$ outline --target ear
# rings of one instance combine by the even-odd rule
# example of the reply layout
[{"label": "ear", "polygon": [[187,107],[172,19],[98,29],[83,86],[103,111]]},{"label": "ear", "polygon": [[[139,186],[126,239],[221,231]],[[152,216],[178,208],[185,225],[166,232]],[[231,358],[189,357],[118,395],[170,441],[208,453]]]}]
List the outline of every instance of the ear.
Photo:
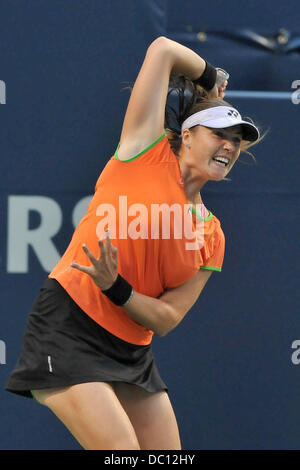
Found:
[{"label": "ear", "polygon": [[182,143],[185,147],[190,148],[190,131],[188,129],[184,129],[183,133],[182,134]]}]

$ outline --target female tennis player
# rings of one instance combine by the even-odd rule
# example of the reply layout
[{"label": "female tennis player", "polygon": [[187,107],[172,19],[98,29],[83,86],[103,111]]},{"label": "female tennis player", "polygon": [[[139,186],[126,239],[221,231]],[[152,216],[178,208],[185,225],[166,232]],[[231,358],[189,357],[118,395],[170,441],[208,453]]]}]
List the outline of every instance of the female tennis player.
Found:
[{"label": "female tennis player", "polygon": [[[84,449],[181,449],[180,435],[166,385],[160,376],[151,349],[151,340],[154,333],[162,337],[177,326],[197,300],[213,271],[221,271],[224,254],[224,236],[219,220],[203,205],[201,191],[207,180],[219,181],[225,179],[239,157],[240,151],[259,140],[259,131],[254,124],[243,120],[237,110],[223,100],[227,81],[218,87],[216,81],[218,74],[215,68],[192,50],[165,37],[158,37],[149,47],[131,94],[123,125],[119,145],[98,179],[93,197],[64,254],[43,285],[29,315],[20,358],[10,377],[6,388],[11,392],[34,398],[47,407],[63,422]],[[172,90],[179,95],[179,112],[165,113],[171,76]],[[192,232],[183,230],[187,221],[191,220]]]}]

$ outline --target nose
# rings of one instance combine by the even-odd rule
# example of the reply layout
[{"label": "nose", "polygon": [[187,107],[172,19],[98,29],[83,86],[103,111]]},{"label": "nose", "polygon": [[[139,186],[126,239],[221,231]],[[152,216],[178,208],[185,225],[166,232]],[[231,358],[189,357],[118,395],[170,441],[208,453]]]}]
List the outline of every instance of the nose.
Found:
[{"label": "nose", "polygon": [[234,151],[236,149],[237,143],[236,144],[233,140],[229,139],[224,139],[223,146],[224,150],[226,150],[230,152],[230,151]]}]

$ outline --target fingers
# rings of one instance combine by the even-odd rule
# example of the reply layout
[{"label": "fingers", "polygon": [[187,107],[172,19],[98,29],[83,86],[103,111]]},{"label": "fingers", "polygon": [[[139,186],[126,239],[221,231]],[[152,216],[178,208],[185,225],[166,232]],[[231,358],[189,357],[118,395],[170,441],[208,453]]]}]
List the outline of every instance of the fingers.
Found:
[{"label": "fingers", "polygon": [[103,240],[99,239],[98,241],[99,249],[99,260],[106,262],[107,257],[106,253],[106,249]]},{"label": "fingers", "polygon": [[225,97],[225,93],[227,85],[228,85],[228,81],[227,80],[221,85],[220,86],[218,90],[219,94],[219,98],[223,99]]},{"label": "fingers", "polygon": [[112,255],[112,246],[110,237],[110,233],[109,230],[106,230],[105,235],[105,239],[106,239],[105,243],[105,247],[107,251],[107,255],[110,256]]},{"label": "fingers", "polygon": [[[90,250],[84,243],[82,246],[82,248],[87,256],[91,262],[96,268],[100,261],[106,263],[109,258],[117,259],[118,251],[116,247],[112,245],[108,229],[105,233],[105,242],[99,238],[98,242],[100,254],[99,252],[99,258],[97,259]],[[81,271],[86,273],[91,274],[90,267],[80,265],[74,261],[70,266]]]},{"label": "fingers", "polygon": [[112,244],[112,257],[115,259],[119,258],[118,257],[118,249],[114,246]]},{"label": "fingers", "polygon": [[118,250],[117,249],[114,245],[112,245],[110,236],[110,232],[111,231],[107,230],[105,232],[105,243],[104,245],[103,241],[99,240],[99,245],[101,253],[105,259],[106,261],[111,257],[116,258]]},{"label": "fingers", "polygon": [[111,242],[109,235],[108,234],[107,244],[108,242],[109,250],[109,255],[111,256],[117,266],[118,258],[118,250]]},{"label": "fingers", "polygon": [[[91,267],[88,266],[84,266],[80,265],[74,261],[69,265],[74,268],[90,275],[92,274],[91,271]],[[97,260],[89,249],[84,243],[82,246],[82,247],[84,251],[94,266],[96,264]]]},{"label": "fingers", "polygon": [[91,275],[91,272],[89,267],[80,265],[75,262],[72,262],[70,266],[73,268],[74,268],[80,271],[88,274]]},{"label": "fingers", "polygon": [[109,229],[105,233],[105,239],[106,237],[105,245],[107,248],[107,252],[108,256],[112,257],[112,258],[116,259],[118,255],[118,250],[111,242]]},{"label": "fingers", "polygon": [[97,261],[97,260],[94,256],[93,254],[85,244],[83,244],[82,247],[84,251],[92,263],[93,264],[95,265]]},{"label": "fingers", "polygon": [[224,88],[223,89],[227,87],[228,83],[227,79],[226,81],[221,84],[220,87],[220,88]]}]

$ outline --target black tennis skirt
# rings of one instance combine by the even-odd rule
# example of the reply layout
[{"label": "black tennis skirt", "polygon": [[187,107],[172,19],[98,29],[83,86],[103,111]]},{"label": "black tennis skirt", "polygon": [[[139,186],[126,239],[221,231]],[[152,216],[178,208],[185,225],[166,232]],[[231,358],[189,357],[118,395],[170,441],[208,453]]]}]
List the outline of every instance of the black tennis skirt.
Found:
[{"label": "black tennis skirt", "polygon": [[153,355],[151,345],[142,346],[129,343],[115,336],[103,328],[87,315],[73,300],[56,280],[47,277],[33,305],[27,321],[20,357],[8,380],[6,390],[23,396],[32,398],[31,390],[55,387],[64,387],[87,382],[124,382],[140,386],[149,392],[168,391],[166,386],[160,376]]}]

